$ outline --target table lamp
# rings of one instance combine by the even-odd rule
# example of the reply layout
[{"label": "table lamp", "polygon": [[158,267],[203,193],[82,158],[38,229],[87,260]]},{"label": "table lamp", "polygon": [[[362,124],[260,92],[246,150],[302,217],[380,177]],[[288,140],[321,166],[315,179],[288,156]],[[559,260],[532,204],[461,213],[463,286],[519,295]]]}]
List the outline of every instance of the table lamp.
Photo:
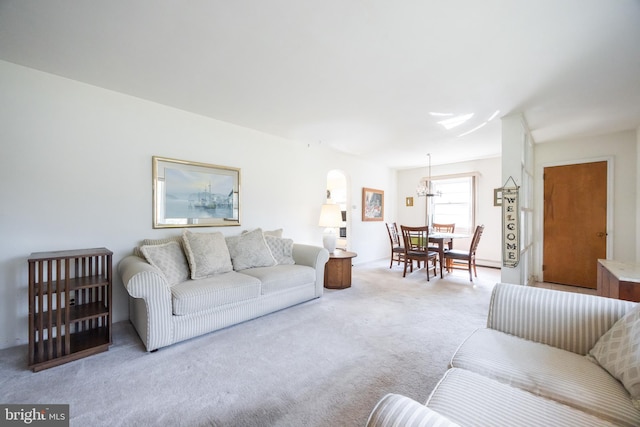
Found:
[{"label": "table lamp", "polygon": [[323,236],[323,246],[332,254],[336,248],[336,238],[335,228],[342,226],[342,217],[339,205],[335,204],[323,204],[321,210],[319,222],[319,226],[326,227]]}]

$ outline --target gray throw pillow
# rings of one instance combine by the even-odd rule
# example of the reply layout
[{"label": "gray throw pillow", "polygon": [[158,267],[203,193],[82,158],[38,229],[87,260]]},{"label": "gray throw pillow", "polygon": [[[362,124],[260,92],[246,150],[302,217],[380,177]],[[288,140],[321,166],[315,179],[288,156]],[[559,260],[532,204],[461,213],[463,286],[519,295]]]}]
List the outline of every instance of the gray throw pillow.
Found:
[{"label": "gray throw pillow", "polygon": [[640,303],[614,324],[612,328],[603,335],[589,352],[588,357],[595,361],[623,384],[626,389],[630,394],[635,407],[640,410]]},{"label": "gray throw pillow", "polygon": [[223,234],[219,232],[209,233],[193,233],[188,230],[185,230],[182,237],[187,257],[191,271],[191,279],[198,279],[211,276],[222,273],[228,272],[233,269],[228,248]]},{"label": "gray throw pillow", "polygon": [[139,247],[135,247],[133,251],[134,255],[139,257],[144,258],[144,254],[142,254],[141,249],[142,246],[159,245],[167,243],[173,241],[177,242],[181,248],[183,247],[182,242],[182,237],[179,235],[160,239],[144,239]]},{"label": "gray throw pillow", "polygon": [[239,271],[250,268],[259,267],[266,267],[276,265],[277,263],[266,243],[262,230],[259,228],[252,231],[236,236],[227,237],[226,240],[234,270]]},{"label": "gray throw pillow", "polygon": [[273,256],[276,260],[279,265],[291,265],[296,264],[292,256],[293,243],[293,239],[280,238],[269,235],[265,235],[265,240]]},{"label": "gray throw pillow", "polygon": [[166,243],[155,245],[144,245],[140,247],[140,251],[148,262],[162,272],[170,286],[183,282],[189,278],[189,268],[181,245],[175,241],[170,241]]},{"label": "gray throw pillow", "polygon": [[[265,236],[282,237],[283,231],[283,230],[281,227],[280,229],[272,230],[263,230],[263,235]],[[241,232],[243,233],[241,234],[245,234],[251,231],[248,230],[245,230]]]}]

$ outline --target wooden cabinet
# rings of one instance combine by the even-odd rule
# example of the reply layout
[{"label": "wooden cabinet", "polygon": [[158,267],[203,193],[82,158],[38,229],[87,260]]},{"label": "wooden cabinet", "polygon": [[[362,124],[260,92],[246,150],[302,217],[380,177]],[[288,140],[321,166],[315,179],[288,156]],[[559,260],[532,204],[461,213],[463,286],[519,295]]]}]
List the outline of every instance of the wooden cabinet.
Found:
[{"label": "wooden cabinet", "polygon": [[28,261],[29,267],[29,366],[34,372],[107,350],[111,343],[112,301],[112,252],[105,248],[32,253]]},{"label": "wooden cabinet", "polygon": [[640,264],[634,263],[620,262],[609,260],[598,260],[597,271],[597,295],[612,298],[637,302],[640,302]]},{"label": "wooden cabinet", "polygon": [[343,289],[351,286],[352,268],[352,258],[356,257],[357,253],[339,250],[335,250],[334,252],[329,254],[329,260],[325,266],[324,287],[331,289]]}]

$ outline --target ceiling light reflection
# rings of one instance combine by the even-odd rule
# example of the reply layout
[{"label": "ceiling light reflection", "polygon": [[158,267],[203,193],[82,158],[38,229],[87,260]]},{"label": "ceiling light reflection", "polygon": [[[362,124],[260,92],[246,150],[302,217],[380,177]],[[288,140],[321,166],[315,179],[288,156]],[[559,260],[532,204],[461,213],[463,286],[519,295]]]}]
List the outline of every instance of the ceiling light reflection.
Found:
[{"label": "ceiling light reflection", "polygon": [[496,110],[487,121],[490,121],[497,117],[500,112],[499,110]]},{"label": "ceiling light reflection", "polygon": [[471,114],[462,115],[450,118],[450,119],[443,120],[438,122],[440,124],[448,130],[458,126],[464,123],[470,119],[472,116],[473,118],[474,113],[469,113]]},{"label": "ceiling light reflection", "polygon": [[472,129],[457,136],[460,137],[461,137],[469,134],[485,126],[488,122],[484,122]]}]

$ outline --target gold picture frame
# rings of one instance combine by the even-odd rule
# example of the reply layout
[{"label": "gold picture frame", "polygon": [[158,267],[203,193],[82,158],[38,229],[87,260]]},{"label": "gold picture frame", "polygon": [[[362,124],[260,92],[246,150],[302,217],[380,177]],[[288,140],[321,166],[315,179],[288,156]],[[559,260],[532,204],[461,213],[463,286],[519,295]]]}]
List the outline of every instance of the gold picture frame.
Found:
[{"label": "gold picture frame", "polygon": [[384,191],[368,188],[363,188],[362,193],[362,221],[384,221]]},{"label": "gold picture frame", "polygon": [[201,227],[214,226],[240,226],[240,169],[238,168],[153,156],[152,160],[153,214],[153,228]]}]

